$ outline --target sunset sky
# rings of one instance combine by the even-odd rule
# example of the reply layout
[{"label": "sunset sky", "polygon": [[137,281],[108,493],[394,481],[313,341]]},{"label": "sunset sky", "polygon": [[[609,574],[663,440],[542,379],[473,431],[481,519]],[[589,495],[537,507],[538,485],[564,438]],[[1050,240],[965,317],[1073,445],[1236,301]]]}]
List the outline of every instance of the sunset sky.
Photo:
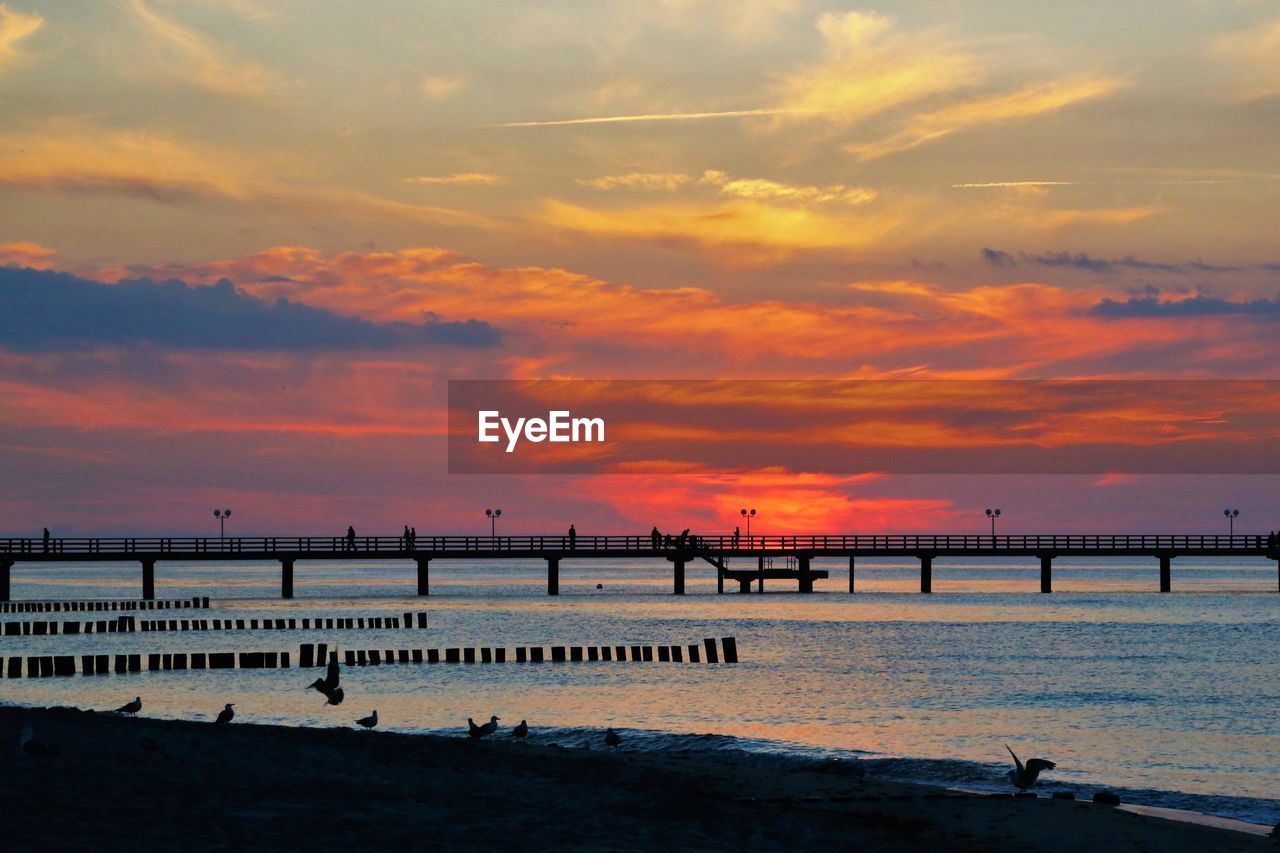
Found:
[{"label": "sunset sky", "polygon": [[[484,507],[502,506],[505,531],[646,532],[650,527],[731,530],[741,506],[758,508],[761,532],[985,531],[985,507],[1002,507],[1002,531],[1225,531],[1224,506],[1241,509],[1237,531],[1280,529],[1276,476],[927,476],[851,470],[838,459],[792,467],[753,457],[587,477],[448,475],[446,468],[446,381],[457,379],[1280,379],[1280,7],[1264,0],[1139,0],[1066,4],[1027,0],[916,0],[845,6],[801,0],[650,0],[646,2],[331,2],[288,0],[5,0],[0,18],[0,534],[216,532],[212,508],[232,506],[235,532],[320,533],[330,530],[487,532]],[[761,408],[797,428],[781,442],[811,442],[804,398],[760,401]],[[944,449],[957,440],[955,413],[940,412],[918,439]],[[1170,397],[1144,412],[1184,411],[1187,401]],[[1259,438],[1278,438],[1271,424],[1249,424]],[[742,425],[736,402],[724,425]],[[851,415],[849,436],[868,433]]]}]

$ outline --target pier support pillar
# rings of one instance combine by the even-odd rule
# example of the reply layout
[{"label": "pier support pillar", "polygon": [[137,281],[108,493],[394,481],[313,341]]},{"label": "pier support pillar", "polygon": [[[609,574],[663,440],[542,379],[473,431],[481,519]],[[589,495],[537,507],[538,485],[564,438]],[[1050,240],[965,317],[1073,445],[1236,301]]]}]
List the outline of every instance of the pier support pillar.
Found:
[{"label": "pier support pillar", "polygon": [[417,571],[417,596],[429,596],[429,569],[430,557],[416,557]]},{"label": "pier support pillar", "polygon": [[154,600],[155,596],[155,559],[142,559],[142,598],[145,600]]},{"label": "pier support pillar", "polygon": [[282,599],[293,599],[294,568],[294,558],[281,558],[281,595]]},{"label": "pier support pillar", "polygon": [[739,579],[740,588],[739,593],[751,593],[751,583],[750,579],[745,577]]},{"label": "pier support pillar", "polygon": [[550,596],[558,596],[559,592],[559,557],[547,557],[547,594]]},{"label": "pier support pillar", "polygon": [[673,580],[673,592],[677,595],[683,595],[685,592],[685,560],[682,558],[677,558],[673,560],[674,575]]},{"label": "pier support pillar", "polygon": [[717,592],[722,595],[724,591],[724,570],[725,572],[724,561],[727,558],[721,558],[722,562],[717,565]]},{"label": "pier support pillar", "polygon": [[1040,592],[1046,594],[1052,592],[1052,566],[1053,556],[1041,555],[1040,560]]},{"label": "pier support pillar", "polygon": [[11,601],[11,570],[14,563],[11,559],[0,560],[0,601]]},{"label": "pier support pillar", "polygon": [[765,580],[764,573],[764,557],[759,555],[757,568],[758,574],[758,587],[757,591],[760,595],[764,593]]},{"label": "pier support pillar", "polygon": [[1162,555],[1159,557],[1160,563],[1160,593],[1171,592],[1171,557],[1167,555]]},{"label": "pier support pillar", "polygon": [[856,574],[855,569],[855,557],[850,554],[849,561],[848,584],[848,590],[849,594],[855,594],[855,578]]},{"label": "pier support pillar", "polygon": [[811,557],[807,555],[797,555],[797,562],[799,577],[799,592],[804,593],[813,593],[813,579],[810,568]]},{"label": "pier support pillar", "polygon": [[930,555],[920,555],[921,566],[920,583],[920,593],[932,593],[932,560],[934,558]]}]

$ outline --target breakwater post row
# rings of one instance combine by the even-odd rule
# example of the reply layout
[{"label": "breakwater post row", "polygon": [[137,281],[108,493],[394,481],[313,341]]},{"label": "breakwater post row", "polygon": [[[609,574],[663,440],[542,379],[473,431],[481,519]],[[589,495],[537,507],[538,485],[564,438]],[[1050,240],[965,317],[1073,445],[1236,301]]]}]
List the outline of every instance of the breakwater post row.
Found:
[{"label": "breakwater post row", "polygon": [[320,617],[260,619],[193,619],[139,620],[133,616],[122,616],[108,620],[86,621],[38,621],[1,623],[0,636],[37,636],[106,633],[249,630],[307,630],[426,629],[428,625],[426,612],[413,613],[407,612],[403,616],[375,617]]},{"label": "breakwater post row", "polygon": [[167,600],[98,600],[76,601],[0,601],[0,613],[80,612],[121,611],[156,610],[194,608],[208,609],[210,605],[209,597],[197,597],[189,599]]},{"label": "breakwater post row", "polygon": [[[509,654],[505,647],[452,647],[441,649],[341,650],[343,662],[350,666],[393,664],[460,664],[604,662],[738,663],[736,638],[726,636],[718,642],[713,638],[704,639],[701,644],[668,645],[518,646]],[[175,653],[11,656],[1,659],[3,676],[9,678],[121,674],[180,670],[290,668],[290,652],[211,652],[207,653]],[[298,665],[303,668],[325,666],[331,660],[339,660],[339,651],[324,644],[302,644],[298,653]]]}]

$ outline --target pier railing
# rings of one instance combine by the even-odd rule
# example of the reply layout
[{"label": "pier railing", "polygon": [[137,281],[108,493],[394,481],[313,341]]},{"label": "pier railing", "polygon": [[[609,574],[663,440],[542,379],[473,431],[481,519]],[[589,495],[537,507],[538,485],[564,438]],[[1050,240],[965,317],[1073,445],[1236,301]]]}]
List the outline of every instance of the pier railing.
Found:
[{"label": "pier railing", "polygon": [[407,541],[403,536],[148,537],[42,538],[0,538],[0,554],[41,556],[166,555],[255,556],[265,554],[304,555],[308,553],[399,554],[409,553],[522,552],[532,553],[584,551],[624,554],[665,551],[786,552],[859,552],[980,553],[1129,552],[1266,552],[1270,541],[1267,535],[1246,534],[1232,535],[1158,534],[912,535],[869,534],[865,535],[785,535],[661,537],[626,535],[420,536]]}]

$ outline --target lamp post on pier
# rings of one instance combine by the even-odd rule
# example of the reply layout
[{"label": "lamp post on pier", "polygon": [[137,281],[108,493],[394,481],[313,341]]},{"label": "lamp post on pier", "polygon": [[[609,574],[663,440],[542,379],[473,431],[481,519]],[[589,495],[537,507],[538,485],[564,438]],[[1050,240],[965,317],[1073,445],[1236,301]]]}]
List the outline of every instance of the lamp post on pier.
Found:
[{"label": "lamp post on pier", "polygon": [[748,547],[752,547],[751,542],[751,520],[757,515],[757,510],[753,508],[749,510],[745,508],[740,510],[741,516],[745,519],[747,536]]},{"label": "lamp post on pier", "polygon": [[225,535],[225,523],[231,514],[230,508],[221,510],[216,508],[213,512],[214,516],[219,519],[220,529],[220,548],[223,544]]},{"label": "lamp post on pier", "polygon": [[485,515],[491,520],[491,538],[496,538],[496,519],[502,515],[502,509],[490,509],[486,508]]},{"label": "lamp post on pier", "polygon": [[1240,514],[1239,509],[1224,509],[1224,516],[1229,520],[1229,535],[1234,535],[1234,521]]},{"label": "lamp post on pier", "polygon": [[986,516],[990,519],[991,527],[991,535],[995,537],[995,531],[996,519],[1001,516],[1002,512],[999,508],[992,509],[988,507],[985,511]]}]

